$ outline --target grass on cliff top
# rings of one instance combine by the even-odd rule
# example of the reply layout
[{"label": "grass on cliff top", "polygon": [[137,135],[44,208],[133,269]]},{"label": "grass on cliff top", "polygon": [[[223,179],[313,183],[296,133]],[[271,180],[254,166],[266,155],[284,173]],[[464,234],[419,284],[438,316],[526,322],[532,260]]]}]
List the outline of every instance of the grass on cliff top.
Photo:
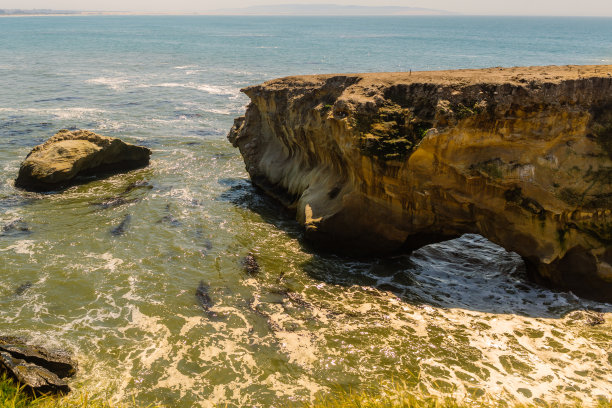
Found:
[{"label": "grass on cliff top", "polygon": [[121,408],[138,407],[136,403],[128,405],[116,405],[104,400],[90,400],[86,394],[74,394],[64,397],[46,397],[32,398],[32,395],[21,386],[18,385],[4,374],[0,375],[0,408]]},{"label": "grass on cliff top", "polygon": [[[544,403],[536,405],[526,405],[493,400],[480,402],[464,402],[451,398],[443,398],[428,396],[416,395],[401,385],[394,384],[389,387],[384,387],[383,393],[369,392],[362,392],[358,393],[342,391],[319,399],[312,403],[306,403],[301,406],[307,408],[472,408],[476,407],[485,408],[489,407],[520,408],[612,408],[612,400],[607,402],[601,401],[595,405],[584,405],[578,402],[573,404]],[[107,401],[99,400],[91,400],[85,395],[73,394],[69,396],[60,398],[50,397],[43,397],[32,399],[30,394],[3,374],[0,378],[0,408],[138,408],[153,408],[152,404],[146,407],[140,406],[135,402],[129,405],[121,404],[117,405]]]},{"label": "grass on cliff top", "polygon": [[508,402],[493,398],[480,398],[475,401],[462,401],[452,397],[443,398],[434,396],[426,396],[411,388],[400,383],[392,383],[388,385],[381,385],[380,389],[376,391],[348,392],[340,390],[339,392],[320,398],[312,403],[303,404],[305,408],[477,408],[587,408],[612,408],[612,399],[608,401],[600,401],[594,404],[583,404],[579,402],[570,403],[542,402],[538,404],[524,404],[513,402]]}]

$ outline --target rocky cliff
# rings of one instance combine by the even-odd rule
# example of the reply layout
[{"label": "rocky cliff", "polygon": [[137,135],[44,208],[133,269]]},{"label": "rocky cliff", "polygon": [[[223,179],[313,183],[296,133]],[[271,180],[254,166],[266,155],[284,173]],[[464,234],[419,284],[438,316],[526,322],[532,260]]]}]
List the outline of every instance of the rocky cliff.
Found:
[{"label": "rocky cliff", "polygon": [[425,72],[303,76],[278,79],[242,90],[252,99],[245,116],[236,119],[228,138],[241,152],[253,182],[294,210],[309,240],[334,249],[358,253],[381,254],[410,249],[467,233],[478,233],[523,257],[533,276],[588,297],[612,300],[612,66],[566,66]]}]

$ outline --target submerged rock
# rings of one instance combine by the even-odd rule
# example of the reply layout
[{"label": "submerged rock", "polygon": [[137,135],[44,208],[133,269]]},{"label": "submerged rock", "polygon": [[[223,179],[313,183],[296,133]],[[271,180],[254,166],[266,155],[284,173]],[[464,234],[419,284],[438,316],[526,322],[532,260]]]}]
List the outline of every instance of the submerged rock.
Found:
[{"label": "submerged rock", "polygon": [[260,270],[260,267],[255,256],[251,253],[249,253],[243,258],[242,263],[244,270],[247,274],[252,276],[258,274]]},{"label": "submerged rock", "polygon": [[127,214],[128,215],[125,215],[121,222],[116,226],[110,230],[111,235],[116,236],[120,236],[124,234],[131,220],[131,215]]},{"label": "submerged rock", "polygon": [[4,371],[19,382],[37,394],[54,393],[68,393],[70,389],[64,378],[73,376],[77,370],[77,364],[66,351],[51,351],[39,346],[28,345],[24,340],[13,337],[0,337],[0,371]]},{"label": "submerged rock", "polygon": [[114,208],[128,204],[136,203],[136,202],[140,201],[140,198],[128,198],[122,196],[112,197],[101,201],[89,203],[91,205],[101,209],[105,209]]},{"label": "submerged rock", "polygon": [[26,235],[31,233],[30,229],[26,222],[21,219],[18,219],[4,225],[1,230],[0,236],[15,236]]},{"label": "submerged rock", "polygon": [[35,147],[28,155],[21,165],[18,176],[15,182],[16,187],[32,191],[47,191],[65,188],[79,181],[78,176],[97,176],[113,174],[142,167],[148,165],[151,152],[148,148],[125,143],[119,139],[100,135],[86,130],[70,131],[63,129],[43,144]]},{"label": "submerged rock", "polygon": [[16,294],[14,295],[20,296],[25,293],[28,289],[32,287],[33,285],[30,281],[26,282],[17,287],[14,292]]},{"label": "submerged rock", "polygon": [[237,118],[227,138],[240,150],[253,183],[294,211],[305,228],[306,239],[327,249],[361,255],[377,255],[415,249],[424,245],[475,232],[522,256],[534,278],[591,298],[612,300],[612,66],[571,66],[400,73],[299,76],[278,79],[242,90],[252,99],[244,117]]},{"label": "submerged rock", "polygon": [[136,181],[129,184],[122,193],[124,195],[129,193],[134,190],[140,189],[144,189],[148,190],[153,189],[153,185],[151,185],[148,181],[144,180],[138,180],[140,181]]},{"label": "submerged rock", "polygon": [[202,281],[201,281],[198,286],[195,293],[196,298],[201,307],[207,312],[208,312],[213,305],[213,302],[209,294],[209,286]]},{"label": "submerged rock", "polygon": [[100,209],[108,209],[117,207],[138,202],[143,198],[137,197],[128,198],[131,193],[139,189],[144,189],[149,190],[154,187],[146,181],[143,180],[130,183],[121,193],[115,196],[108,197],[100,201],[92,202],[89,204],[96,207]]},{"label": "submerged rock", "polygon": [[196,300],[204,311],[207,317],[212,321],[218,321],[225,320],[227,316],[221,313],[217,313],[211,309],[213,307],[214,303],[209,294],[210,286],[202,281],[200,281],[195,293]]}]

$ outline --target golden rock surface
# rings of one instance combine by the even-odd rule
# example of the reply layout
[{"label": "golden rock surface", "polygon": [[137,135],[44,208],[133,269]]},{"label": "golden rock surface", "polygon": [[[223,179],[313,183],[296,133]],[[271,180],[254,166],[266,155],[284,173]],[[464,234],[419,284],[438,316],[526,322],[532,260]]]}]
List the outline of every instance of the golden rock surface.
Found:
[{"label": "golden rock surface", "polygon": [[467,233],[477,233],[523,257],[532,276],[588,297],[612,300],[612,65],[600,66],[527,67],[427,72],[320,75],[281,78],[242,90],[252,99],[245,116],[237,119],[227,138],[240,149],[253,182],[297,212],[297,219],[305,226],[307,239],[329,248],[360,254],[382,254],[414,248]]},{"label": "golden rock surface", "polygon": [[67,186],[74,182],[76,177],[86,175],[109,174],[145,166],[149,163],[151,151],[147,148],[126,143],[116,138],[102,136],[90,131],[85,130],[69,131],[64,129],[60,131],[44,143],[34,148],[22,163],[15,183],[17,187],[37,191],[45,191],[57,189]]}]

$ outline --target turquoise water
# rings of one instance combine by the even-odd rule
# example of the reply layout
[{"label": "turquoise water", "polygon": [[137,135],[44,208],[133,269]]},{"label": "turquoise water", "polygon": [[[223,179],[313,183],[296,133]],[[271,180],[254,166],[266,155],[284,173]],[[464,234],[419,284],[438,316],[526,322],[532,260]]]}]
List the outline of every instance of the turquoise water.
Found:
[{"label": "turquoise water", "polygon": [[[612,394],[611,305],[591,302],[535,286],[525,280],[521,260],[475,235],[428,247],[407,256],[359,261],[314,253],[302,242],[300,227],[273,202],[253,190],[238,152],[224,139],[234,117],[243,113],[248,100],[238,89],[279,76],[315,73],[388,71],[556,64],[612,64],[612,19],[452,17],[365,18],[76,16],[0,18],[0,331],[73,350],[82,368],[72,385],[93,395],[174,406],[279,406],[310,399],[338,388],[361,389],[395,378],[428,391],[478,399],[481,394],[524,401],[579,398],[586,402]],[[22,193],[12,186],[20,163],[30,149],[62,128],[84,128],[150,147],[155,152],[148,168],[47,195]],[[262,270],[257,276],[246,276],[240,260],[250,252],[256,255]],[[194,295],[201,280],[209,287],[212,314],[203,310]],[[608,323],[593,328],[585,323],[585,310],[603,314]],[[115,238],[109,231],[130,214],[125,234]],[[103,204],[119,195],[127,200],[114,206]],[[124,192],[135,181],[142,187]]]}]

